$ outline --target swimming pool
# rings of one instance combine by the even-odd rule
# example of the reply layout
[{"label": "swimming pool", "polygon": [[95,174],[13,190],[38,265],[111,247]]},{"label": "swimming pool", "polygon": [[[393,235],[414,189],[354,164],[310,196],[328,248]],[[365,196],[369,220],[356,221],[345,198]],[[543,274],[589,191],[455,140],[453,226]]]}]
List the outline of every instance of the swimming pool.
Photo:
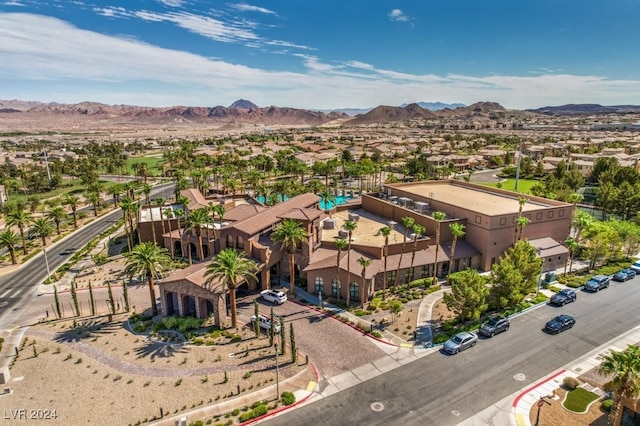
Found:
[{"label": "swimming pool", "polygon": [[[323,210],[329,210],[333,208],[337,205],[345,204],[350,200],[354,198],[352,195],[346,196],[342,196],[340,195],[335,197],[335,201],[328,201],[325,203],[322,199],[319,203],[320,208]],[[265,196],[259,196],[255,198],[261,203],[265,203]],[[284,201],[279,194],[278,198],[278,202]],[[285,201],[289,199],[285,195],[284,200]]]}]

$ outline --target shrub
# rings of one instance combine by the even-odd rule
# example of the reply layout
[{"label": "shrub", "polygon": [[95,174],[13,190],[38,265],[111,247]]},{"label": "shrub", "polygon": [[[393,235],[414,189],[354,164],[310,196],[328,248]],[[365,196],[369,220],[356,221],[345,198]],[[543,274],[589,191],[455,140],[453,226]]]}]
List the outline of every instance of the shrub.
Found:
[{"label": "shrub", "polygon": [[606,399],[602,401],[601,406],[602,410],[607,411],[605,412],[610,412],[613,404],[613,400],[611,399]]},{"label": "shrub", "polygon": [[580,384],[580,383],[576,378],[572,377],[565,377],[563,380],[563,387],[564,387],[569,390],[573,390],[577,388]]},{"label": "shrub", "polygon": [[287,406],[291,405],[296,402],[295,401],[295,396],[292,392],[288,392],[286,391],[281,394],[281,398],[284,405]]}]

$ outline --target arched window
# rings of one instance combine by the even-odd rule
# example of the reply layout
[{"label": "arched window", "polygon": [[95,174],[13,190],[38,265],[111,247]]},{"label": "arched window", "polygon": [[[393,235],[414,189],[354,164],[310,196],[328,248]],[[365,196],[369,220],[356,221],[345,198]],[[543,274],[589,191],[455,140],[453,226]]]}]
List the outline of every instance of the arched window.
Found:
[{"label": "arched window", "polygon": [[244,248],[244,241],[242,237],[243,236],[237,236],[237,248],[242,249]]},{"label": "arched window", "polygon": [[359,287],[358,283],[352,281],[349,287],[350,294],[350,298],[353,299],[359,300],[360,296],[359,291]]},{"label": "arched window", "polygon": [[319,276],[317,277],[316,277],[314,282],[315,286],[315,292],[323,292],[324,286],[323,278]]},{"label": "arched window", "polygon": [[227,238],[227,247],[233,248],[234,246],[234,240],[232,235],[228,235]]},{"label": "arched window", "polygon": [[333,279],[335,280],[332,280],[331,293],[333,296],[337,296],[340,292],[340,284],[337,279]]}]

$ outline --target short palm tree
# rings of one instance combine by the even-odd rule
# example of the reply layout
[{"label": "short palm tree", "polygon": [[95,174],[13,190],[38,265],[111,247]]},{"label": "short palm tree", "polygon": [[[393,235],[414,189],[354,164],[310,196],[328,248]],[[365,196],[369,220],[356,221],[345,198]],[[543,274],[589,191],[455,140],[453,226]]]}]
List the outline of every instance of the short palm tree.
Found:
[{"label": "short palm tree", "polygon": [[41,238],[42,244],[45,248],[47,244],[47,238],[53,233],[54,229],[52,222],[48,219],[44,217],[40,217],[33,220],[32,225],[27,232],[30,237],[37,237]]},{"label": "short palm tree", "polygon": [[453,265],[456,245],[459,238],[465,235],[464,229],[464,225],[459,223],[453,223],[449,225],[449,228],[453,238],[449,258],[450,258],[449,262],[450,264],[448,272],[447,281],[450,275],[453,268]]},{"label": "short palm tree", "polygon": [[607,424],[612,425],[617,424],[618,417],[621,415],[620,411],[624,398],[637,398],[640,394],[640,347],[633,345],[629,345],[623,352],[613,351],[608,355],[603,356],[603,359],[596,371],[603,376],[613,376],[610,383],[613,391],[613,403]]},{"label": "short palm tree", "polygon": [[211,261],[207,266],[204,276],[206,277],[205,286],[211,290],[214,280],[222,282],[222,294],[226,295],[226,289],[228,289],[231,309],[231,324],[232,328],[237,328],[236,291],[237,287],[249,277],[255,278],[258,271],[256,263],[246,257],[245,253],[232,248],[228,248],[223,250],[216,256]]},{"label": "short palm tree", "polygon": [[347,281],[346,304],[348,310],[350,302],[351,275],[351,269],[350,271],[351,264],[350,260],[351,256],[351,245],[353,232],[357,229],[357,222],[350,220],[346,220],[342,227],[343,229],[347,230],[348,234],[347,262]]},{"label": "short palm tree", "polygon": [[23,210],[14,209],[9,212],[6,216],[6,224],[9,226],[14,226],[18,227],[20,234],[22,242],[23,250],[23,254],[26,255],[28,254],[28,250],[26,240],[25,231],[25,227],[31,223],[33,218],[30,212]]},{"label": "short palm tree", "polygon": [[388,257],[389,239],[392,229],[386,226],[380,229],[381,236],[382,234],[385,240],[383,252],[384,260],[383,285],[383,289],[382,300],[384,300],[386,291],[387,281],[387,265]]},{"label": "short palm tree", "polygon": [[348,243],[345,239],[339,238],[335,240],[335,246],[338,251],[337,255],[336,270],[336,282],[338,287],[337,300],[340,300],[341,291],[340,274],[340,268],[341,254],[344,249],[348,247]]},{"label": "short palm tree", "polygon": [[154,278],[169,268],[171,264],[171,260],[166,249],[157,246],[150,242],[146,242],[138,245],[128,252],[124,254],[125,260],[125,273],[130,277],[142,275],[146,277],[149,289],[151,302],[152,312],[155,317],[158,313],[155,293]]},{"label": "short palm tree", "polygon": [[77,209],[81,200],[78,197],[74,195],[69,194],[65,196],[64,196],[62,200],[62,204],[69,206],[71,210],[73,218],[74,228],[78,228],[77,215]]},{"label": "short palm tree", "polygon": [[306,242],[309,236],[308,232],[298,221],[291,219],[284,219],[270,235],[271,240],[282,245],[282,247],[288,251],[289,255],[289,275],[292,294],[295,296],[295,254],[296,248],[299,243]]},{"label": "short palm tree", "polygon": [[20,237],[14,232],[9,229],[6,229],[0,232],[0,247],[8,249],[10,254],[12,263],[13,265],[17,264],[15,252],[15,247],[20,241]]},{"label": "short palm tree", "polygon": [[441,221],[445,219],[446,214],[442,212],[437,211],[432,213],[432,217],[436,222],[436,239],[435,246],[436,244],[435,253],[435,262],[434,266],[433,275],[434,281],[437,276],[438,266],[438,254],[440,246],[440,229]]},{"label": "short palm tree", "polygon": [[60,207],[61,206],[56,206],[51,209],[46,215],[47,218],[55,223],[56,227],[56,231],[57,235],[61,234],[60,226],[62,222],[63,222],[68,218],[67,213],[64,208]]},{"label": "short palm tree", "polygon": [[361,308],[364,309],[365,294],[366,282],[366,269],[371,265],[372,261],[371,259],[360,257],[357,262],[362,266],[362,284],[359,293],[361,304]]},{"label": "short palm tree", "polygon": [[401,251],[397,269],[396,268],[396,272],[394,282],[394,290],[397,286],[403,257],[405,250],[409,232],[413,227],[415,220],[411,217],[407,216],[402,218],[402,221],[405,228],[402,250]]}]

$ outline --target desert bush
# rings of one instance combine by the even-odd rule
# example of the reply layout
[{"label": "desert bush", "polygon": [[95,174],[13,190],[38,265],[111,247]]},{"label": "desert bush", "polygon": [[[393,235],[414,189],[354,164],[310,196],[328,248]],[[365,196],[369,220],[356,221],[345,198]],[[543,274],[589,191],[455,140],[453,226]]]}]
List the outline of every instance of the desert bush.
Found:
[{"label": "desert bush", "polygon": [[580,384],[580,383],[576,378],[572,377],[565,377],[563,380],[563,387],[569,390],[573,390],[577,388]]},{"label": "desert bush", "polygon": [[281,397],[283,404],[287,406],[292,404],[295,403],[295,396],[292,392],[288,392],[286,391],[281,394]]}]

